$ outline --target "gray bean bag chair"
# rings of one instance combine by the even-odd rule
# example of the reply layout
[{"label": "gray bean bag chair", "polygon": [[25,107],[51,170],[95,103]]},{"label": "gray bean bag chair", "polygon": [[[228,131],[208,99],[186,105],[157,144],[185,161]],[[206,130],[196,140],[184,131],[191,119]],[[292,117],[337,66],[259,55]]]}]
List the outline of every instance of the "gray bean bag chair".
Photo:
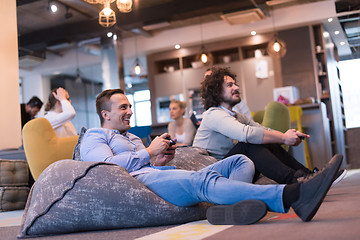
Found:
[{"label": "gray bean bag chair", "polygon": [[[192,207],[179,207],[167,202],[152,192],[134,178],[130,176],[125,169],[116,165],[102,162],[85,162],[70,160],[62,160],[52,164],[43,171],[31,190],[27,202],[24,213],[20,232],[17,238],[24,238],[69,233],[83,231],[143,227],[176,224],[205,219],[206,209],[211,205],[207,203],[202,203]],[[198,148],[187,147],[177,149],[172,165],[182,169],[198,170],[217,161],[208,155],[206,151]]]}]

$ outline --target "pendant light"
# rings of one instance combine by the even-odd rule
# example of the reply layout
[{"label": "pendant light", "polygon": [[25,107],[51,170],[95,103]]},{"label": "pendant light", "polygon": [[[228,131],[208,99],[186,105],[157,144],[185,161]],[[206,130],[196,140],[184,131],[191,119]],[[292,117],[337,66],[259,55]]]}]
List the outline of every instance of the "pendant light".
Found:
[{"label": "pendant light", "polygon": [[110,27],[116,24],[116,16],[114,11],[110,8],[110,4],[116,1],[116,4],[120,12],[124,13],[128,13],[132,11],[133,0],[82,0],[84,1],[91,4],[103,4],[104,8],[100,11],[99,16],[99,24],[104,27]]},{"label": "pendant light", "polygon": [[200,28],[201,44],[201,50],[200,59],[203,64],[209,64],[210,56],[205,47],[203,40],[203,33],[201,17],[200,15]]},{"label": "pendant light", "polygon": [[138,57],[137,41],[137,37],[135,37],[135,47],[136,55],[136,59],[134,63],[131,68],[131,72],[134,73],[135,76],[140,76],[140,75],[142,71],[141,64],[140,66],[140,61]]},{"label": "pendant light", "polygon": [[110,7],[110,0],[106,0],[104,4],[104,8],[99,12],[99,24],[104,27],[109,27],[113,26],[116,22],[116,18],[115,13]]},{"label": "pendant light", "polygon": [[132,0],[117,0],[116,3],[118,8],[120,12],[127,13],[131,12],[132,10]]},{"label": "pendant light", "polygon": [[278,34],[276,31],[275,26],[275,22],[274,18],[275,18],[274,14],[274,10],[273,9],[272,20],[273,26],[274,36],[270,42],[269,42],[267,47],[267,51],[270,56],[280,57],[284,57],[287,51],[285,42],[279,39]]},{"label": "pendant light", "polygon": [[205,65],[208,61],[208,56],[205,48],[203,44],[202,43],[202,47],[200,59]]},{"label": "pendant light", "polygon": [[78,44],[76,42],[76,47],[75,51],[77,52],[75,52],[76,56],[75,54],[76,58],[76,73],[75,82],[76,84],[80,84],[82,83],[81,72],[79,66],[78,48]]}]

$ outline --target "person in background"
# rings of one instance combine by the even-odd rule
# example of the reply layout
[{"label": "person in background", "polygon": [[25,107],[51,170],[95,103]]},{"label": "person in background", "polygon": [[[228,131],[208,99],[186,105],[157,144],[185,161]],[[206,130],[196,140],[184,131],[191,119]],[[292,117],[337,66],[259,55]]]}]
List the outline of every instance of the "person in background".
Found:
[{"label": "person in background", "polygon": [[34,96],[25,104],[21,104],[21,120],[22,128],[23,128],[25,124],[36,116],[40,110],[43,104],[43,103],[38,97]]},{"label": "person in background", "polygon": [[45,117],[50,123],[54,129],[57,136],[60,137],[66,137],[70,136],[77,135],[75,128],[71,122],[71,120],[75,118],[76,113],[71,103],[68,92],[64,88],[59,87],[52,90],[48,97],[48,101],[45,107],[46,114]]},{"label": "person in background", "polygon": [[176,139],[177,145],[178,146],[187,146],[192,145],[193,140],[196,132],[196,129],[194,125],[190,119],[182,117],[185,113],[186,103],[178,100],[172,100],[169,106],[170,114],[171,118],[175,121],[169,123],[168,126],[168,132],[170,135],[171,139]]}]

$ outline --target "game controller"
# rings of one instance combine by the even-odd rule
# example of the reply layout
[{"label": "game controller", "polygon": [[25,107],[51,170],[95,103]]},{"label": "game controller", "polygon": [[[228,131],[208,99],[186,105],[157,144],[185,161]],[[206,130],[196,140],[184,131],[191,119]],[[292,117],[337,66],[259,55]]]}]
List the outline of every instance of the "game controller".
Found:
[{"label": "game controller", "polygon": [[176,142],[169,137],[164,138],[170,141],[169,147],[170,145],[170,147],[176,144]]}]

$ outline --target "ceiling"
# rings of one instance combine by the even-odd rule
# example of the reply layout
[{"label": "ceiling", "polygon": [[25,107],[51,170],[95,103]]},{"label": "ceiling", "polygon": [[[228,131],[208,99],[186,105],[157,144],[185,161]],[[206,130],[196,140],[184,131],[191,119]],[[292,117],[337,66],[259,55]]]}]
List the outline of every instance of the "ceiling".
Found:
[{"label": "ceiling", "polygon": [[[60,54],[60,45],[70,45],[75,42],[85,41],[103,36],[110,30],[98,25],[98,13],[104,7],[98,4],[93,5],[80,0],[56,0],[58,7],[58,12],[54,14],[48,10],[49,0],[17,0],[17,9],[19,44],[19,57],[30,54],[36,56],[44,55],[48,51]],[[116,12],[117,24],[110,29],[116,32],[120,37],[124,38],[136,35],[151,36],[158,31],[181,27],[199,23],[199,16],[201,23],[220,20],[223,14],[249,9],[259,8],[264,15],[268,15],[271,8],[279,8],[287,6],[319,1],[318,0],[206,0],[134,0],[133,11],[126,14],[119,12],[114,2],[111,8]],[[340,0],[335,3],[340,23],[345,33],[353,54],[356,58],[360,58],[360,28],[359,24],[360,14],[360,0]],[[268,6],[272,3],[281,3],[285,3]]]}]

